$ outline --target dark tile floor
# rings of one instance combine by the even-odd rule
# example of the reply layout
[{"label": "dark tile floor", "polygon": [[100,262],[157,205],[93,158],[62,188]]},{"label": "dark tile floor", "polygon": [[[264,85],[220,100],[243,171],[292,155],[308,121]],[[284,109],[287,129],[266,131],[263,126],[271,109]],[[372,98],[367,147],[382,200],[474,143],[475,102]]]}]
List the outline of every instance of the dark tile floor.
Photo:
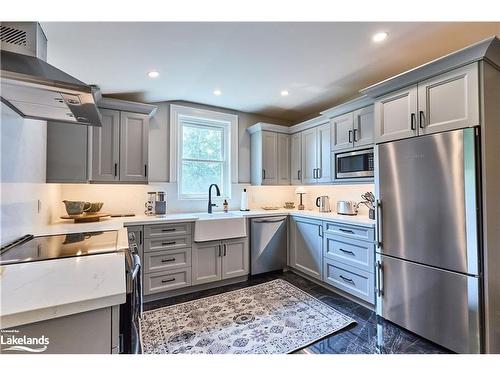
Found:
[{"label": "dark tile floor", "polygon": [[287,281],[355,320],[358,324],[352,325],[309,346],[297,352],[301,354],[359,354],[381,353],[400,354],[428,354],[451,353],[448,350],[430,342],[377,316],[374,312],[361,305],[335,293],[292,272],[279,272],[250,277],[248,281],[236,284],[230,285],[147,303],[143,306],[145,311],[230,291],[279,278]]}]

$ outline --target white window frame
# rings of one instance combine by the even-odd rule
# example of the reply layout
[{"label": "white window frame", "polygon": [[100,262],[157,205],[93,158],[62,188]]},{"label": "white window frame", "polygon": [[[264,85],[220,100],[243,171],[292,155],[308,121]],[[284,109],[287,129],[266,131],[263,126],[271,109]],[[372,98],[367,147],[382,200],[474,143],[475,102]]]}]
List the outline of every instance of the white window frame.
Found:
[{"label": "white window frame", "polygon": [[208,196],[208,185],[206,193],[199,195],[189,194],[181,195],[181,162],[182,142],[180,129],[183,122],[191,122],[195,124],[220,127],[224,128],[224,151],[225,163],[227,163],[226,173],[223,172],[224,179],[223,186],[219,186],[223,191],[222,198],[231,198],[231,183],[238,183],[238,116],[236,115],[202,109],[177,105],[170,105],[170,182],[177,183],[178,198],[183,200],[200,199],[206,199]]}]

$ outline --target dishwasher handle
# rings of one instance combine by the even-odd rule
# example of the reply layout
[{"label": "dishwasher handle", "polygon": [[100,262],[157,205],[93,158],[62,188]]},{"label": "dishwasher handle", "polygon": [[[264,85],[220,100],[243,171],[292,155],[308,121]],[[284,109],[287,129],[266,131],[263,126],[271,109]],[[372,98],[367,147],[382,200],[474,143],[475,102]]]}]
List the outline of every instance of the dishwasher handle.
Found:
[{"label": "dishwasher handle", "polygon": [[253,220],[254,223],[276,223],[281,222],[286,220],[286,217],[282,218],[273,220],[268,219],[258,220]]}]

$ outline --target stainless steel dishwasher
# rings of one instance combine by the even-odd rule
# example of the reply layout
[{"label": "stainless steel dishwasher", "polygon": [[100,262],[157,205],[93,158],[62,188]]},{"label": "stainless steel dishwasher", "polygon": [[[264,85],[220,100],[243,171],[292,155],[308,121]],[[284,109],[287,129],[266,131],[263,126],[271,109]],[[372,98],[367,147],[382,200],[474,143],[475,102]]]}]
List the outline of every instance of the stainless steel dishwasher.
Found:
[{"label": "stainless steel dishwasher", "polygon": [[250,261],[250,271],[252,275],[258,274],[266,272],[285,269],[287,265],[287,216],[271,216],[273,217],[257,218],[251,219],[251,231],[250,244],[251,248]]}]

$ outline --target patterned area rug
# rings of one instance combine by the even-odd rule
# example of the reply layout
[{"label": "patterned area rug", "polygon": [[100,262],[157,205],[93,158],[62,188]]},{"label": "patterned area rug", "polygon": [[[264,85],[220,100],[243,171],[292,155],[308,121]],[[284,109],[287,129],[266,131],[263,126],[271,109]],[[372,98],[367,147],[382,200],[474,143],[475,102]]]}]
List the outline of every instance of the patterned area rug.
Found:
[{"label": "patterned area rug", "polygon": [[282,354],[289,353],[304,347],[353,323],[352,319],[344,315],[284,280],[278,279],[269,282],[197,300],[144,312],[140,324],[143,354],[224,354]]}]

